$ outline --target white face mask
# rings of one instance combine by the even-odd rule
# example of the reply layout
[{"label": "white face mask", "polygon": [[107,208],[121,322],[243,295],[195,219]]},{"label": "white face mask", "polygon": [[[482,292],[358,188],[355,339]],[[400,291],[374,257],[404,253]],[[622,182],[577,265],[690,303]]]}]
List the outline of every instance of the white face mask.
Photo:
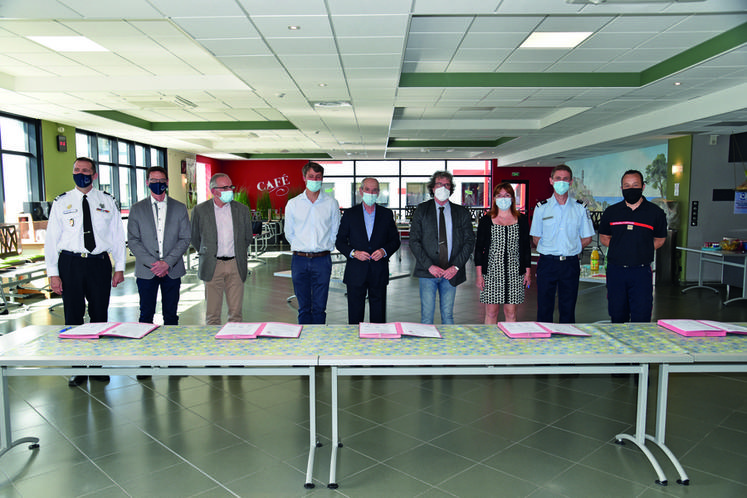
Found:
[{"label": "white face mask", "polygon": [[495,201],[498,208],[498,209],[504,211],[509,210],[512,204],[512,199],[510,198],[503,197],[499,197],[495,199]]},{"label": "white face mask", "polygon": [[443,187],[439,187],[434,190],[434,196],[438,201],[443,202],[449,199],[449,198],[451,194],[450,190],[446,187],[441,186]]},{"label": "white face mask", "polygon": [[309,191],[313,192],[317,192],[321,189],[322,185],[322,181],[312,180],[307,180],[306,182],[306,186]]},{"label": "white face mask", "polygon": [[372,193],[363,192],[362,195],[362,202],[368,206],[372,206],[376,203],[378,198],[378,194]]}]

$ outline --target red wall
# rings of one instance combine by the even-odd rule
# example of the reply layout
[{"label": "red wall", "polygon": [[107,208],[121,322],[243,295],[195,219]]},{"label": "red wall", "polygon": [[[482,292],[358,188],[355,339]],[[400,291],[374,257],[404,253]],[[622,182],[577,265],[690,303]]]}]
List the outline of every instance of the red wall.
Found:
[{"label": "red wall", "polygon": [[[283,210],[288,200],[289,193],[293,196],[301,192],[305,187],[301,170],[308,160],[222,160],[208,159],[217,167],[213,169],[212,174],[219,172],[229,175],[233,184],[239,188],[245,188],[248,192],[251,205],[255,209],[259,190],[269,190],[273,208]],[[207,162],[202,157],[198,156],[198,162]]]},{"label": "red wall", "polygon": [[539,201],[549,198],[553,193],[553,189],[549,182],[550,174],[552,167],[536,167],[494,167],[492,177],[494,186],[506,180],[515,183],[520,181],[528,183],[527,192],[527,205],[529,218],[531,219],[534,209]]}]

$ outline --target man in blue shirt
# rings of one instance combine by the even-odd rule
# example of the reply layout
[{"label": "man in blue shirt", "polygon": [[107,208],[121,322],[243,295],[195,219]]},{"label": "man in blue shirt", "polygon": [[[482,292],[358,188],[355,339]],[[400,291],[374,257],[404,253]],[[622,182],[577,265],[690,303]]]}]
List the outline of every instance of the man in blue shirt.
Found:
[{"label": "man in blue shirt", "polygon": [[594,234],[594,229],[588,212],[581,202],[576,200],[568,193],[572,180],[572,170],[566,165],[559,165],[552,169],[549,181],[554,190],[553,196],[539,203],[534,211],[530,233],[540,255],[537,267],[537,281],[538,303],[537,322],[553,322],[556,290],[558,295],[559,323],[575,323],[575,308],[579,286],[580,266],[579,255],[591,241]]}]

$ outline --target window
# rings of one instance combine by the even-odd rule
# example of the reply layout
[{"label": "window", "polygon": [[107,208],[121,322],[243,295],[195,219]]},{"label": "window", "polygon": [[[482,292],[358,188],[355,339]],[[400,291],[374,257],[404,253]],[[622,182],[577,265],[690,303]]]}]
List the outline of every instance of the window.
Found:
[{"label": "window", "polygon": [[1,221],[7,223],[17,223],[19,214],[30,211],[29,202],[38,202],[44,200],[43,191],[43,177],[40,170],[40,129],[38,121],[0,113],[0,175],[2,179],[2,190],[0,194],[0,201],[4,207],[0,213]]},{"label": "window", "polygon": [[319,161],[325,168],[323,187],[325,191],[336,198],[341,208],[348,208],[361,201],[358,189],[362,180],[369,176],[378,179],[380,186],[379,203],[394,210],[400,219],[404,219],[407,211],[431,197],[427,190],[427,184],[433,172],[445,169],[454,175],[454,193],[451,198],[452,202],[458,203],[475,210],[490,208],[491,164],[489,160],[424,160],[422,161]]},{"label": "window", "polygon": [[148,193],[146,174],[147,168],[151,166],[165,166],[165,149],[79,130],[76,134],[76,152],[78,156],[84,156],[98,159],[98,178],[96,182],[98,188],[111,194],[116,198],[122,210],[127,210],[136,202],[147,197]]}]

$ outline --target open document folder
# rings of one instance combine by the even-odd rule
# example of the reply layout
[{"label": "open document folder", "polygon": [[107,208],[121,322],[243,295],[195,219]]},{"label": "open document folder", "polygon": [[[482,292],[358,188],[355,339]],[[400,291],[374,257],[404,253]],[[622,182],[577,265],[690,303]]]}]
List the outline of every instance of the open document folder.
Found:
[{"label": "open document folder", "polygon": [[726,323],[707,320],[677,319],[659,319],[656,324],[683,336],[692,337],[711,337],[709,336],[724,337],[727,333],[742,334],[747,334],[747,327],[740,326]]},{"label": "open document folder", "polygon": [[298,338],[302,330],[302,325],[275,322],[249,323],[229,322],[222,327],[215,337],[217,339],[255,339],[261,337],[288,338]]},{"label": "open document folder", "polygon": [[591,335],[570,324],[562,324],[539,322],[501,322],[497,325],[509,338],[548,338],[555,334],[577,336],[589,336]]},{"label": "open document folder", "polygon": [[136,323],[104,322],[99,323],[90,323],[77,326],[63,330],[59,335],[59,338],[68,339],[97,339],[104,336],[135,339],[139,339],[143,337],[159,326],[147,323]]},{"label": "open document folder", "polygon": [[441,338],[440,334],[435,326],[426,324],[404,322],[382,323],[384,324],[361,322],[359,325],[359,338],[399,338],[403,336],[410,336],[436,338]]}]

